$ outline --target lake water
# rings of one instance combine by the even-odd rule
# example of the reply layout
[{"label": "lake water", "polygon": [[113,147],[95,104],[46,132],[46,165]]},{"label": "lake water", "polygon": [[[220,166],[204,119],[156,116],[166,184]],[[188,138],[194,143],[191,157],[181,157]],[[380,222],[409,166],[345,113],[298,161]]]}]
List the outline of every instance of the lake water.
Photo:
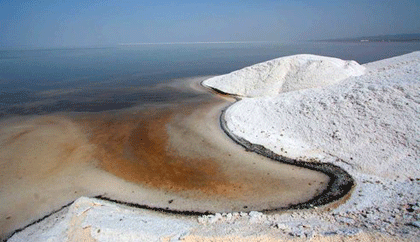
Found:
[{"label": "lake water", "polygon": [[52,49],[34,50],[6,50],[0,51],[0,117],[10,114],[37,114],[50,113],[58,111],[99,111],[124,108],[143,103],[159,102],[188,97],[192,94],[181,93],[151,92],[147,87],[178,78],[224,74],[253,64],[283,56],[306,53],[330,56],[350,60],[355,60],[361,64],[410,52],[420,50],[420,43],[342,43],[307,42],[291,44],[271,43],[202,44],[145,45],[129,46],[119,46],[107,48]]}]

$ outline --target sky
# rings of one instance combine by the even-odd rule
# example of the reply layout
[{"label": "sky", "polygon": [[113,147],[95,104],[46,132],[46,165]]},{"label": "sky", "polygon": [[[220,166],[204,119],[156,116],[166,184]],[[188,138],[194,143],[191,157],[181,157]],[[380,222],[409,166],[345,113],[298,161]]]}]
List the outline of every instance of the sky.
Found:
[{"label": "sky", "polygon": [[247,41],[270,41],[287,42],[305,40],[357,37],[378,35],[412,33],[420,33],[420,0],[302,0],[298,1],[266,0],[253,1],[247,0],[194,0],[177,1],[155,0],[151,1],[131,0],[32,0],[28,1],[18,0],[0,0],[0,47],[71,47],[94,46],[110,46],[122,43],[200,42]]}]

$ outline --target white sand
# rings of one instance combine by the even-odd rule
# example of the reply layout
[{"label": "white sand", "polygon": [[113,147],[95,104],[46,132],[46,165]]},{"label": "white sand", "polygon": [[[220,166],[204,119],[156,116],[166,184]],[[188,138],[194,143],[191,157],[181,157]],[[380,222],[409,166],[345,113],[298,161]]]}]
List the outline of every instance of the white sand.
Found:
[{"label": "white sand", "polygon": [[[347,170],[356,179],[356,185],[349,199],[324,208],[269,214],[255,212],[245,213],[219,214],[199,217],[181,217],[156,213],[145,210],[135,210],[106,202],[82,198],[69,208],[14,235],[10,241],[46,241],[68,241],[84,238],[101,241],[180,241],[288,241],[337,241],[416,241],[420,240],[420,173],[419,167],[420,135],[420,51],[410,54],[364,65],[362,69],[352,62],[354,66],[366,73],[340,75],[337,81],[321,82],[324,87],[288,92],[273,96],[285,89],[275,87],[275,91],[269,90],[272,85],[265,84],[244,90],[241,86],[230,85],[228,80],[225,84],[233,93],[243,96],[259,96],[268,92],[270,97],[244,99],[231,106],[226,112],[227,125],[232,133],[253,143],[260,144],[277,153],[289,157],[333,163]],[[308,75],[295,72],[295,76],[315,76],[316,69],[325,74],[325,68],[316,68]],[[314,86],[294,85],[294,90]],[[258,71],[254,70],[255,78],[259,77]],[[306,78],[301,82],[311,83]]]}]

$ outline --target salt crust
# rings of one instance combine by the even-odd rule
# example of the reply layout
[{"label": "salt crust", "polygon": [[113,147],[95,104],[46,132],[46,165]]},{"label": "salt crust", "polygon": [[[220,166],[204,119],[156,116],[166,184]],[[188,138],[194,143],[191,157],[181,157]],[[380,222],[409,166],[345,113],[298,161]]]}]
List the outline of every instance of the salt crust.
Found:
[{"label": "salt crust", "polygon": [[349,78],[331,86],[285,93],[275,97],[245,99],[236,103],[227,110],[226,117],[229,129],[237,135],[286,156],[323,162],[331,162],[342,167],[351,173],[357,184],[350,198],[337,208],[304,210],[265,215],[258,212],[218,214],[193,218],[166,216],[145,210],[137,210],[95,199],[81,198],[68,208],[14,235],[9,241],[68,241],[76,239],[106,241],[124,240],[129,241],[304,241],[337,241],[414,241],[420,239],[420,229],[415,226],[420,220],[420,184],[419,161],[420,51],[406,55],[367,64],[364,76]]},{"label": "salt crust", "polygon": [[291,56],[283,57],[253,65],[231,73],[211,78],[204,81],[202,85],[210,87],[222,92],[244,97],[273,96],[278,95],[279,93],[292,91],[309,88],[320,87],[333,84],[352,76],[359,76],[364,74],[365,68],[354,61],[346,61],[336,58],[304,54]]},{"label": "salt crust", "polygon": [[366,74],[356,77],[351,77],[336,84],[320,88],[308,89],[285,93],[272,97],[268,97],[244,99],[231,106],[226,112],[225,117],[229,130],[234,134],[247,140],[252,143],[262,145],[276,153],[289,157],[309,160],[313,158],[322,161],[327,160],[339,165],[343,163],[348,165],[356,171],[394,179],[398,177],[420,177],[420,51],[410,54],[365,65],[366,69]]},{"label": "salt crust", "polygon": [[97,199],[82,197],[77,200],[63,213],[55,214],[49,219],[40,224],[41,226],[34,225],[15,235],[8,241],[113,241],[160,241],[160,238],[168,237],[178,239],[186,235],[193,226],[193,222],[183,220],[179,218],[160,216],[154,213],[150,213]]}]

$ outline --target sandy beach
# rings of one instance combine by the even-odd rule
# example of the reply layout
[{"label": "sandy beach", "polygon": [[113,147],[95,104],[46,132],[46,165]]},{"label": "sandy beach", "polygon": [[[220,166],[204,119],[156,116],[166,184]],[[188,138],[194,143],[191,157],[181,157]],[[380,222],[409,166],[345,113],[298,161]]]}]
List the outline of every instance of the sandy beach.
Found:
[{"label": "sandy beach", "polygon": [[[132,108],[119,112],[68,114],[64,113],[34,117],[16,117],[2,121],[0,133],[1,189],[0,207],[2,236],[10,241],[108,241],[113,240],[136,241],[398,241],[414,241],[420,239],[420,51],[409,54],[362,65],[352,61],[345,61],[334,58],[305,55],[280,58],[220,76],[190,80],[182,83],[206,96],[196,102],[179,103],[150,108]],[[332,187],[331,176],[304,167],[329,166],[351,177]],[[332,189],[338,195],[327,204],[306,203],[305,209],[285,210],[281,208],[304,203]],[[303,164],[299,167],[277,162]],[[197,86],[202,81],[207,90]],[[222,94],[211,94],[210,89]]]}]

